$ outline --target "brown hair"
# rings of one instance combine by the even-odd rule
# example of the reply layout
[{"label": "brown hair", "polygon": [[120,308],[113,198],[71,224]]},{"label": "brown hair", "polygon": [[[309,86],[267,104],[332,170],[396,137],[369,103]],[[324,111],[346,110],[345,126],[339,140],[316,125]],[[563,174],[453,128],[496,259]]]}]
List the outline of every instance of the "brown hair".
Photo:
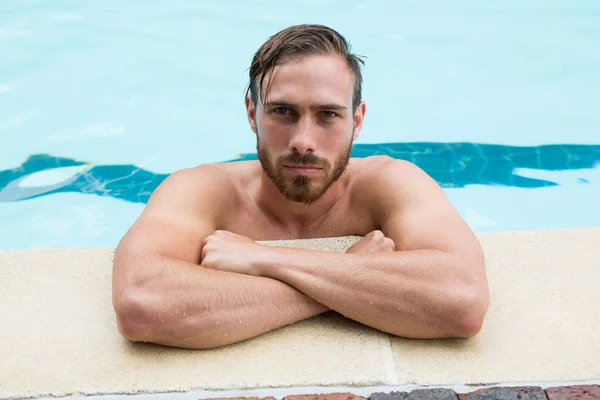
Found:
[{"label": "brown hair", "polygon": [[289,27],[272,36],[258,49],[253,58],[249,71],[249,83],[246,92],[246,96],[250,93],[252,101],[256,106],[259,94],[263,104],[269,89],[268,86],[264,98],[262,90],[263,82],[266,75],[273,70],[279,61],[285,58],[316,54],[336,54],[345,58],[354,78],[353,105],[353,113],[357,109],[362,97],[362,77],[360,65],[365,63],[361,57],[350,53],[351,47],[348,41],[336,31],[328,27],[321,25],[302,24]]}]

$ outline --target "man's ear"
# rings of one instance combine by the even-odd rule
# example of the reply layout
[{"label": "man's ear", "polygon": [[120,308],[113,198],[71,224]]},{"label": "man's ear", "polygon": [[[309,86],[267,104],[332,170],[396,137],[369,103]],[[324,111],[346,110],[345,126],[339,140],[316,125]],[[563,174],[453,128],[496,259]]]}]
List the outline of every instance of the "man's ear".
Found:
[{"label": "man's ear", "polygon": [[358,137],[363,124],[364,119],[366,112],[366,103],[363,101],[361,101],[356,110],[353,117],[353,126],[354,124],[353,133],[353,141],[355,141]]},{"label": "man's ear", "polygon": [[245,104],[247,112],[247,116],[250,126],[251,130],[255,133],[257,133],[256,122],[256,108],[250,96],[251,95],[247,95],[245,99]]}]

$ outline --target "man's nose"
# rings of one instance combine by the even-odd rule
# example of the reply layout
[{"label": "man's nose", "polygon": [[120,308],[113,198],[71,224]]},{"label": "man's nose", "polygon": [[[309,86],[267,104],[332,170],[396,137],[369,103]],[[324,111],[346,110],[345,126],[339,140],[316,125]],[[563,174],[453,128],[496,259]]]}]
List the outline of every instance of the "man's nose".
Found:
[{"label": "man's nose", "polygon": [[304,154],[309,151],[314,153],[316,150],[315,127],[313,125],[312,121],[304,120],[306,121],[299,121],[293,134],[290,141],[290,149],[297,153]]}]

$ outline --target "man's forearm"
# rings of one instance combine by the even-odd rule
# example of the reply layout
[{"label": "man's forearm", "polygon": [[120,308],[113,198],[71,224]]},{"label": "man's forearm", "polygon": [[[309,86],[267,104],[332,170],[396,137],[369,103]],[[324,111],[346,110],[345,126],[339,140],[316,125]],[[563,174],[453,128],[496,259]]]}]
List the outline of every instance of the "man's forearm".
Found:
[{"label": "man's forearm", "polygon": [[145,341],[176,347],[199,349],[217,347],[241,341],[331,310],[286,283],[266,277],[253,276],[207,269],[194,264],[172,259],[163,259],[148,267],[151,279],[132,290],[125,302],[133,305],[134,315],[125,311],[120,319],[120,330],[132,340]]},{"label": "man's forearm", "polygon": [[275,278],[291,285],[314,299],[345,316],[380,330],[400,336],[422,338],[465,337],[475,332],[485,310],[486,296],[485,278],[478,272],[480,268],[473,260],[473,275],[465,275],[465,265],[456,264],[467,262],[444,252],[433,250],[371,254],[346,254],[278,247],[263,250],[264,258],[257,263],[260,275]]}]

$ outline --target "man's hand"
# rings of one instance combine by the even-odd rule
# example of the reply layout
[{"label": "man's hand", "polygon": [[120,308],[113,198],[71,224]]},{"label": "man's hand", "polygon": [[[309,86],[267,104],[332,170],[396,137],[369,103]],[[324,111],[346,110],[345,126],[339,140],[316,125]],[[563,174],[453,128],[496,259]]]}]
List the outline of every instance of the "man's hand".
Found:
[{"label": "man's hand", "polygon": [[[206,238],[203,245],[201,262],[200,266],[211,269],[258,276],[262,276],[259,271],[261,260],[263,260],[268,247],[257,243],[250,238],[227,231],[222,230],[218,230]],[[391,252],[395,251],[395,243],[391,239],[386,237],[379,229],[371,232],[347,249],[345,253],[374,253]]]},{"label": "man's hand", "polygon": [[370,253],[395,252],[395,244],[393,240],[387,237],[379,230],[374,230],[366,235],[360,240],[351,246],[346,250],[346,253]]},{"label": "man's hand", "polygon": [[227,231],[221,230],[217,230],[206,238],[203,245],[201,257],[201,267],[217,270],[260,276],[257,267],[258,261],[265,250],[265,246],[257,243],[250,238]]}]

